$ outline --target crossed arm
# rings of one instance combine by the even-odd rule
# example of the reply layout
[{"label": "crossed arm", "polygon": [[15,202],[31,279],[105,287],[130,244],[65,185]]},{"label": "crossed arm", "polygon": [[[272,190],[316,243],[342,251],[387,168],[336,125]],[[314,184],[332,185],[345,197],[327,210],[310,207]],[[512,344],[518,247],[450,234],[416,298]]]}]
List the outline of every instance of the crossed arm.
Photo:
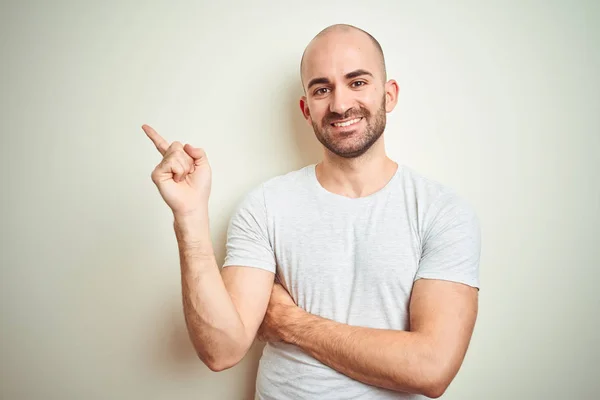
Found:
[{"label": "crossed arm", "polygon": [[[215,372],[232,367],[244,357],[258,330],[259,336],[269,341],[283,340],[299,347],[316,359],[341,373],[364,383],[403,392],[418,393],[434,398],[442,395],[458,371],[463,360],[470,340],[477,314],[478,290],[463,284],[439,280],[420,279],[414,283],[410,305],[410,328],[407,332],[350,326],[309,314],[295,304],[287,292],[278,284],[273,285],[273,274],[255,268],[233,267],[223,269],[223,280],[206,276],[218,271],[215,264],[203,268],[191,267],[197,263],[183,257],[183,271],[184,309],[190,336],[200,358]],[[214,302],[220,292],[225,296],[220,302]]]},{"label": "crossed arm", "polygon": [[[260,328],[260,335],[269,340],[283,340],[296,345],[315,358],[334,369],[350,377],[368,384],[405,392],[420,393],[430,397],[440,397],[456,374],[464,358],[471,336],[477,313],[478,292],[476,288],[449,281],[421,278],[414,283],[409,309],[410,325],[408,331],[397,331],[354,327],[321,318],[307,313],[295,304],[287,292],[279,285],[273,285],[274,274],[263,269],[241,266],[225,268],[219,273],[210,241],[208,218],[204,216],[198,220],[175,220],[175,226],[180,252],[184,312],[190,337],[198,355],[209,368],[218,371],[232,367],[243,358]],[[422,267],[435,265],[442,266],[445,271],[463,271],[465,265],[475,265],[477,248],[473,229],[460,231],[441,229],[429,236],[421,262]],[[268,256],[270,252],[266,244],[259,247]],[[438,241],[434,239],[445,237],[452,240]],[[255,219],[244,215],[243,221]],[[231,248],[237,250],[237,242]]]},{"label": "crossed arm", "polygon": [[[278,284],[273,285],[274,274],[257,268],[239,267],[225,267],[220,275],[214,257],[200,257],[213,252],[188,248],[180,241],[184,311],[191,340],[200,358],[215,372],[232,367],[244,357],[257,333],[268,341],[282,340],[296,345],[318,360],[345,375],[368,384],[403,392],[420,393],[433,398],[441,396],[456,374],[464,358],[472,333],[477,313],[478,289],[460,283],[430,279],[419,279],[414,284],[409,308],[410,326],[408,331],[396,331],[349,326],[309,314],[295,304],[285,289]],[[179,238],[186,227],[176,223]]]},{"label": "crossed arm", "polygon": [[473,330],[477,313],[478,289],[458,283],[440,280],[420,279],[414,285],[410,305],[410,331],[400,331],[355,327],[311,315],[295,305],[285,290],[280,285],[275,285],[259,335],[268,341],[281,340],[298,346],[313,357],[341,373],[368,384],[398,391],[422,394],[434,398],[441,396],[457,373],[464,358]]}]

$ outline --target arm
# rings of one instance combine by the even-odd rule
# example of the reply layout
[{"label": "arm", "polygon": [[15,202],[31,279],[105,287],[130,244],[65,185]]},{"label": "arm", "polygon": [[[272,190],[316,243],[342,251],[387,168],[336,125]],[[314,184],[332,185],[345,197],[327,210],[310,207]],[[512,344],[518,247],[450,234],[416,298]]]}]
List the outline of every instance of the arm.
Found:
[{"label": "arm", "polygon": [[244,357],[255,338],[256,333],[265,313],[274,280],[274,273],[257,268],[237,267],[224,268],[220,274],[215,258],[210,239],[207,212],[201,217],[176,218],[174,225],[179,249],[181,269],[183,306],[186,323],[190,338],[200,359],[213,371],[219,371],[232,367]]},{"label": "arm", "polygon": [[[210,238],[208,212],[208,201],[211,187],[212,173],[205,153],[202,149],[176,142],[170,144],[148,125],[143,125],[142,129],[154,144],[163,158],[153,171],[151,176],[163,199],[172,210],[175,218],[174,225],[180,256],[183,304],[185,319],[190,338],[200,359],[212,370],[219,371],[233,366],[243,358],[254,339],[258,325],[263,318],[274,279],[275,264],[270,246],[250,236],[254,226],[248,226],[248,220],[255,220],[256,214],[246,209],[246,219],[238,215],[233,233],[235,239],[227,245],[234,247],[234,259],[243,264],[251,259],[254,268],[227,268],[220,274],[216,263]],[[239,245],[241,241],[246,252],[240,255]],[[259,255],[257,248],[263,250]],[[247,253],[255,257],[250,258]]]},{"label": "arm", "polygon": [[473,330],[478,310],[478,272],[480,248],[480,233],[478,220],[472,208],[460,199],[450,193],[440,197],[423,218],[423,248],[409,304],[410,324],[409,331],[384,330],[350,326],[310,315],[295,305],[283,288],[275,284],[260,335],[295,344],[320,361],[341,373],[368,384],[399,391],[425,394],[430,397],[440,397],[456,374],[464,358]]},{"label": "arm", "polygon": [[457,373],[465,355],[476,319],[478,290],[463,284],[438,280],[419,279],[414,286],[410,306],[410,331],[398,331],[349,326],[309,314],[298,307],[289,306],[285,313],[281,312],[279,334],[283,340],[296,345],[321,362],[350,377],[368,384],[398,391],[423,394],[435,398],[441,396]]}]

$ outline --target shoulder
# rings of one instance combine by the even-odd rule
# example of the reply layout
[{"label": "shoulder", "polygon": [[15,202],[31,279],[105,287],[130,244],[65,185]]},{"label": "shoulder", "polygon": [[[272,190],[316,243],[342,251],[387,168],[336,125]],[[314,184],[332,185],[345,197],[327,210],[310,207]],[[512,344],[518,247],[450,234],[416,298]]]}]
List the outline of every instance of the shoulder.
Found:
[{"label": "shoulder", "polygon": [[264,181],[250,191],[255,194],[260,193],[266,198],[270,199],[282,197],[287,198],[297,196],[300,191],[304,191],[309,187],[311,169],[315,165],[309,165],[299,169],[275,176]]},{"label": "shoulder", "polygon": [[405,195],[414,202],[422,217],[429,219],[435,219],[441,215],[456,214],[460,214],[476,218],[475,208],[471,202],[451,186],[440,182],[425,175],[408,166],[403,165],[401,173],[402,178],[401,181],[404,186]]},{"label": "shoulder", "polygon": [[309,185],[310,179],[310,168],[314,168],[314,165],[310,165],[282,174],[276,175],[251,188],[245,195],[242,204],[261,204],[264,206],[281,201],[285,201],[293,198],[297,198],[301,191],[306,191]]},{"label": "shoulder", "polygon": [[272,194],[283,193],[287,193],[296,190],[305,186],[309,179],[311,168],[314,168],[314,165],[309,165],[298,169],[282,174],[273,177],[265,181],[260,185],[266,193]]}]

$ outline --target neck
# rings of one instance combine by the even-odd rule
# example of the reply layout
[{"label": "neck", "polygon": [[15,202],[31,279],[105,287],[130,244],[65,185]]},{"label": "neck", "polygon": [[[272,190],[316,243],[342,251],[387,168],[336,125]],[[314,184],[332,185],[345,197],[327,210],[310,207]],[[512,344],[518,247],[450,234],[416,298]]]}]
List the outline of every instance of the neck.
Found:
[{"label": "neck", "polygon": [[389,158],[386,154],[382,136],[366,153],[359,157],[348,159],[338,156],[326,150],[325,157],[316,167],[316,173],[319,183],[327,190],[333,193],[353,198],[365,197],[382,189],[388,183],[395,173],[399,165]]}]

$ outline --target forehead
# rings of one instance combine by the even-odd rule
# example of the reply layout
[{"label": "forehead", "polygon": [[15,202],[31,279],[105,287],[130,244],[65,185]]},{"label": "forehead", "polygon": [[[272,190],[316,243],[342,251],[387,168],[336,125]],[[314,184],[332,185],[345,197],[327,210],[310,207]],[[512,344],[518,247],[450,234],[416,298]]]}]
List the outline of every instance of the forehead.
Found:
[{"label": "forehead", "polygon": [[334,33],[318,38],[311,42],[306,50],[302,73],[304,82],[317,77],[326,77],[332,79],[339,77],[358,69],[363,69],[369,71],[376,77],[380,75],[380,55],[371,40],[366,35],[353,32],[348,33]]}]

